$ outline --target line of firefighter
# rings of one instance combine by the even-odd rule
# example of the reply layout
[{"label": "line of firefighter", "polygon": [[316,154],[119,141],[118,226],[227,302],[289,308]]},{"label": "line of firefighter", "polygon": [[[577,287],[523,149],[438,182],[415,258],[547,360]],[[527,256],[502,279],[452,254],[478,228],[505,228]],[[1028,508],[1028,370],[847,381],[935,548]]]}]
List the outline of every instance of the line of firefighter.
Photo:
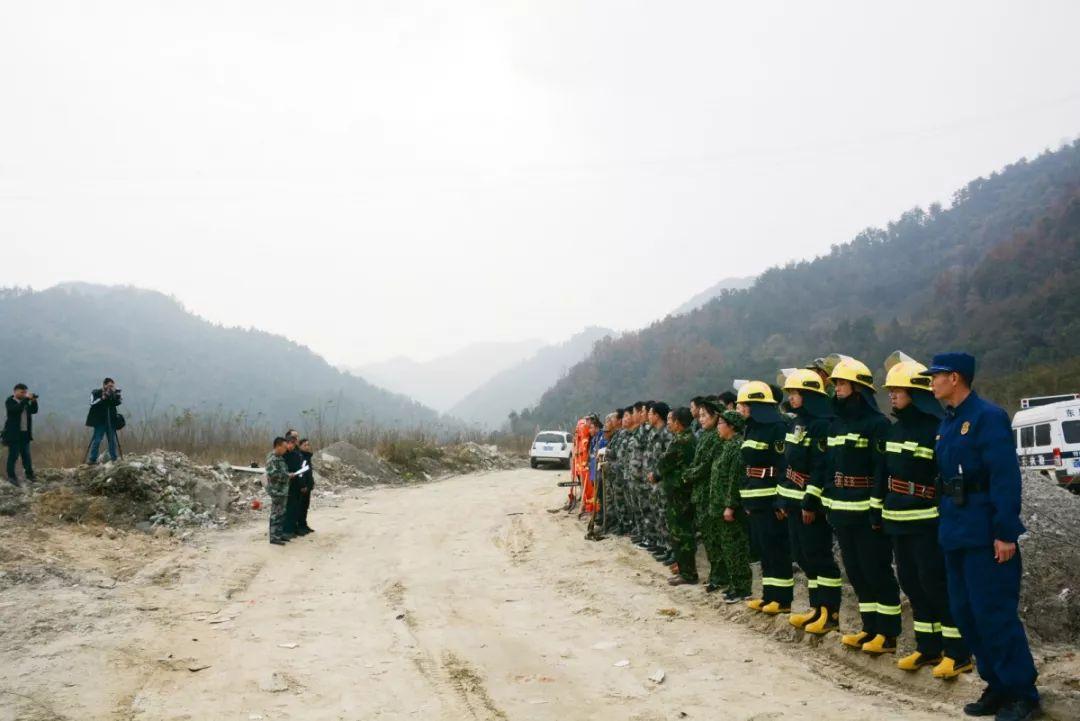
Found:
[{"label": "line of firefighter", "polygon": [[[917,651],[896,661],[899,668],[913,672],[930,665],[934,678],[950,679],[972,670],[972,654],[949,605],[949,592],[966,594],[975,579],[962,577],[954,551],[939,534],[941,495],[955,495],[942,474],[935,449],[949,420],[974,404],[1005,413],[974,395],[946,413],[930,388],[933,375],[953,368],[939,365],[939,358],[971,361],[964,380],[970,385],[975,360],[965,354],[942,354],[930,369],[898,351],[886,359],[886,386],[896,423],[890,423],[878,408],[872,371],[858,360],[840,354],[818,359],[805,368],[781,370],[777,386],[761,381],[744,382],[735,393],[693,398],[688,408],[670,409],[666,402],[640,401],[607,415],[602,426],[596,415],[584,420],[595,427],[586,475],[603,482],[586,485],[583,502],[597,504],[604,531],[624,535],[671,569],[670,585],[698,584],[695,556],[699,534],[709,563],[706,592],[726,589],[723,599],[768,615],[789,614],[790,625],[820,636],[838,629],[842,579],[832,548],[835,536],[846,575],[857,597],[862,629],[840,637],[843,645],[873,655],[895,653],[901,629],[901,587],[911,602]],[[971,645],[988,688],[979,701],[964,708],[968,714],[1023,718],[1038,704],[1034,667],[1016,611],[1019,577],[1001,588],[1001,604],[976,622],[965,598],[962,604],[970,635],[983,636]],[[793,560],[807,577],[809,610],[791,614],[794,587]],[[1015,516],[1003,533],[1013,544],[1022,530],[1019,520],[1019,472],[1016,468]],[[751,553],[761,560],[761,595],[751,598]],[[990,493],[989,480],[973,486],[962,467],[955,470],[962,488]],[[987,638],[985,621],[1001,629],[1002,639]],[[972,422],[964,420],[957,434],[967,436]],[[958,513],[963,503],[955,500],[948,507]]]}]

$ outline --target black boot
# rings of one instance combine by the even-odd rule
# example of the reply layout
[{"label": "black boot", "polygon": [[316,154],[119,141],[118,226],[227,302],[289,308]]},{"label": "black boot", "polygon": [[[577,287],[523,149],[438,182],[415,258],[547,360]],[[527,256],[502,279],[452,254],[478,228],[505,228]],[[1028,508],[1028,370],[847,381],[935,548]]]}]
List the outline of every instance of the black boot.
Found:
[{"label": "black boot", "polygon": [[969,716],[993,716],[1008,703],[1008,698],[1002,694],[994,690],[987,686],[980,697],[977,701],[966,704],[963,708],[964,713]]},{"label": "black boot", "polygon": [[1018,698],[1010,701],[1000,708],[995,717],[995,721],[1027,721],[1037,718],[1041,713],[1039,702],[1026,698]]}]

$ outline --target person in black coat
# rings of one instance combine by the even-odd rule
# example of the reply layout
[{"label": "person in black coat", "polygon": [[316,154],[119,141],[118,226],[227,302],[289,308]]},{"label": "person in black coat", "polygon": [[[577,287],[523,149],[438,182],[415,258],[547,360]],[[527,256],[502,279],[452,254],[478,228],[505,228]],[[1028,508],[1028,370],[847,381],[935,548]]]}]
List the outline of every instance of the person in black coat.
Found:
[{"label": "person in black coat", "polygon": [[17,459],[21,458],[27,481],[34,481],[34,474],[30,452],[30,444],[32,436],[33,415],[38,412],[38,403],[36,394],[30,393],[26,384],[19,383],[14,386],[13,395],[6,399],[6,419],[3,429],[3,442],[9,448],[6,468],[8,481],[14,485],[19,486],[15,468]]},{"label": "person in black coat", "polygon": [[290,475],[284,521],[284,535],[287,540],[296,536],[305,534],[298,530],[298,520],[301,503],[301,496],[302,474],[297,474],[303,465],[304,459],[297,446],[299,441],[298,434],[295,430],[290,429],[285,435],[287,450],[283,457]]},{"label": "person in black coat", "polygon": [[301,536],[315,531],[308,524],[307,520],[314,484],[314,471],[311,465],[313,454],[311,444],[308,439],[302,439],[299,444],[299,451],[305,463],[310,467],[301,477],[299,506],[297,516],[297,531]]},{"label": "person in black coat", "polygon": [[94,429],[90,444],[88,463],[93,466],[98,460],[100,445],[103,439],[107,439],[110,458],[115,461],[118,457],[118,446],[116,434],[119,415],[117,408],[122,402],[120,390],[116,388],[115,381],[110,378],[105,378],[101,388],[92,390],[90,397],[90,405],[85,425]]}]

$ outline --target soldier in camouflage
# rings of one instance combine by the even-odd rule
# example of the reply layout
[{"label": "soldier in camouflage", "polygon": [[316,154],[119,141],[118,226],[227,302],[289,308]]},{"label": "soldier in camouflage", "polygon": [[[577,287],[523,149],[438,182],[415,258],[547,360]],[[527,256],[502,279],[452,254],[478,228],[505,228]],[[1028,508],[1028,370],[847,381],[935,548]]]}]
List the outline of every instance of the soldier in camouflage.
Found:
[{"label": "soldier in camouflage", "polygon": [[710,508],[712,513],[721,515],[724,522],[720,527],[721,535],[721,544],[725,565],[729,575],[729,586],[724,595],[724,602],[735,603],[750,597],[752,578],[749,543],[739,491],[741,481],[745,474],[745,466],[741,455],[742,438],[741,434],[746,422],[739,413],[734,411],[724,411],[717,425],[717,431],[722,441],[712,467],[710,483]]},{"label": "soldier in camouflage", "polygon": [[616,475],[613,465],[613,444],[617,443],[618,436],[620,429],[619,410],[608,414],[604,419],[603,442],[597,442],[597,453],[596,467],[598,475],[600,511],[603,522],[602,533],[609,533],[618,523],[618,507]]},{"label": "soldier in camouflage", "polygon": [[648,543],[646,539],[648,530],[646,520],[648,508],[645,492],[644,461],[644,454],[651,428],[645,422],[646,402],[639,402],[634,405],[633,419],[636,425],[627,442],[627,463],[628,495],[632,505],[633,519],[632,539],[639,547],[648,548]]},{"label": "soldier in camouflage", "polygon": [[626,445],[631,429],[632,409],[618,409],[616,413],[618,426],[607,448],[607,473],[609,474],[612,497],[608,512],[614,515],[614,523],[608,521],[608,527],[611,532],[619,534],[630,533],[631,519],[627,496],[626,455]]},{"label": "soldier in camouflage", "polygon": [[657,463],[671,442],[673,436],[667,427],[668,415],[671,409],[665,402],[653,402],[648,411],[648,422],[652,429],[646,448],[644,466],[650,512],[648,522],[650,530],[650,537],[655,547],[652,551],[654,558],[667,565],[675,563],[667,527],[666,510],[666,497],[659,482]]},{"label": "soldier in camouflage", "polygon": [[710,568],[707,582],[706,591],[712,593],[730,584],[722,553],[721,541],[722,511],[715,515],[710,502],[710,482],[713,463],[722,442],[715,428],[720,417],[721,409],[715,400],[705,397],[698,403],[701,432],[696,446],[694,458],[684,477],[693,490],[691,499],[694,511],[695,527],[703,542]]},{"label": "soldier in camouflage", "polygon": [[667,582],[671,585],[696,584],[698,580],[695,557],[696,547],[696,536],[694,526],[694,514],[691,499],[693,487],[684,474],[694,459],[696,440],[691,429],[693,418],[689,408],[683,407],[670,412],[667,430],[671,433],[672,438],[658,460],[655,476],[666,500],[667,524],[674,561],[678,570]]},{"label": "soldier in camouflage", "polygon": [[284,545],[287,541],[284,535],[285,507],[289,489],[290,474],[283,456],[288,450],[286,439],[282,437],[274,438],[273,451],[267,456],[266,463],[267,491],[271,501],[269,520],[269,543],[276,545]]}]

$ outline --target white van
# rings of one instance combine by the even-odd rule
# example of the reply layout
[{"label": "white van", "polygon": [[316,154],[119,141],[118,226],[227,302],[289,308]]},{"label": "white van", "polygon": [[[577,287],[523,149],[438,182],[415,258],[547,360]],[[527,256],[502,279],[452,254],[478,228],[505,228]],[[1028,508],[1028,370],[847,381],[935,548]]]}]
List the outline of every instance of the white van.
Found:
[{"label": "white van", "polygon": [[1035,470],[1075,493],[1080,493],[1080,399],[1071,398],[1068,400],[1041,405],[1030,405],[1015,414],[1012,424],[1017,453],[1021,467]]}]

